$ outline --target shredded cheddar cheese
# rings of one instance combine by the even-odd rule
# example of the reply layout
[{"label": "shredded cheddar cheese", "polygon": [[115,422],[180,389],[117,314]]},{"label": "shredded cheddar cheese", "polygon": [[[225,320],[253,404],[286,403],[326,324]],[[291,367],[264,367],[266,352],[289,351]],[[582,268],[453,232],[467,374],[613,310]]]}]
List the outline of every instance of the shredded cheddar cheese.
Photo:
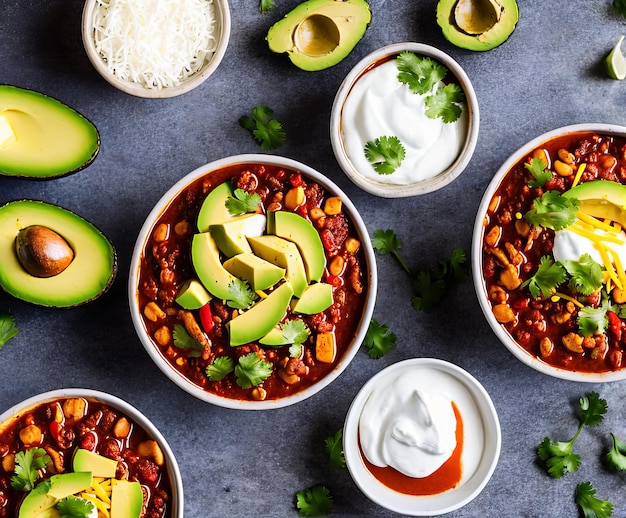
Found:
[{"label": "shredded cheddar cheese", "polygon": [[579,167],[576,174],[572,184],[572,188],[576,186],[578,183],[586,167],[586,163],[582,163]]},{"label": "shredded cheddar cheese", "polygon": [[99,0],[94,16],[94,36],[96,49],[102,56],[111,72],[122,79],[141,84],[149,89],[159,89],[176,86],[198,71],[213,54],[216,48],[216,34],[218,30],[212,0]]}]

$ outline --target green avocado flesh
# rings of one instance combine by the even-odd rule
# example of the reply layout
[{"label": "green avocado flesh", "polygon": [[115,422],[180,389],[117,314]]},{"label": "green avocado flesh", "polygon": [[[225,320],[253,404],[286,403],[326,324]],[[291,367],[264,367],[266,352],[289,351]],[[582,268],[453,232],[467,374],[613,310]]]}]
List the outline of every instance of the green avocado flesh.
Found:
[{"label": "green avocado flesh", "polygon": [[277,53],[287,53],[293,64],[305,71],[319,71],[335,65],[345,58],[362,38],[371,20],[371,10],[366,0],[309,0],[300,4],[270,28],[266,37],[270,51]]},{"label": "green avocado flesh", "polygon": [[[117,271],[117,257],[113,245],[94,225],[70,211],[58,206],[35,200],[18,200],[0,206],[0,286],[9,294],[26,302],[48,307],[68,308],[84,304],[98,298],[111,286]],[[69,244],[74,253],[74,257],[70,264],[60,273],[49,277],[37,277],[27,272],[20,261],[16,251],[16,236],[20,230],[35,225],[41,225],[54,231]]]},{"label": "green avocado flesh", "polygon": [[596,180],[580,184],[562,194],[565,197],[578,199],[580,203],[579,210],[589,215],[602,220],[606,219],[617,222],[623,227],[626,227],[626,186],[618,183],[606,180]]},{"label": "green avocado flesh", "polygon": [[[461,48],[476,51],[486,51],[494,48],[505,42],[513,32],[519,19],[519,10],[516,0],[493,0],[494,4],[499,5],[499,19],[489,28],[483,32],[470,34],[461,29],[457,24],[454,12],[460,0],[439,0],[436,11],[437,22],[440,27],[445,38],[453,44]],[[489,0],[474,0],[476,5],[481,5]]]},{"label": "green avocado flesh", "polygon": [[97,128],[81,114],[56,99],[37,92],[8,85],[0,85],[0,175],[36,179],[50,179],[76,172],[90,164],[95,159],[100,147],[100,138]]}]

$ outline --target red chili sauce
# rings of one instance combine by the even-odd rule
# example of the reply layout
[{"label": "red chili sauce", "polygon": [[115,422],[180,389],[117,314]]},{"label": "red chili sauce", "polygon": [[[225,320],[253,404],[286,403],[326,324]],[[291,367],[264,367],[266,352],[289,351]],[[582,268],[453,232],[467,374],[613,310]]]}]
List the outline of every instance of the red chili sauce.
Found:
[{"label": "red chili sauce", "polygon": [[[367,292],[367,272],[362,248],[353,224],[344,209],[336,214],[324,214],[325,201],[334,194],[327,193],[321,185],[297,171],[271,165],[240,164],[226,167],[202,177],[184,189],[168,206],[155,224],[154,231],[147,241],[141,264],[138,299],[140,308],[145,308],[148,303],[155,303],[163,312],[155,321],[143,316],[146,330],[165,359],[186,378],[202,389],[222,397],[239,400],[268,400],[281,398],[297,393],[319,381],[333,370],[344,355],[355,334],[361,318]],[[286,210],[286,199],[289,191],[298,186],[304,187],[305,200],[292,211],[307,219],[319,233],[326,255],[326,270],[321,280],[333,286],[333,304],[325,311],[312,315],[299,315],[311,333],[303,345],[300,357],[291,357],[288,346],[274,348],[252,343],[234,347],[230,345],[226,323],[231,320],[233,311],[225,302],[214,297],[209,303],[212,322],[208,327],[203,325],[199,311],[191,311],[192,321],[190,327],[199,326],[202,334],[199,338],[207,344],[201,354],[192,355],[189,350],[178,347],[173,340],[173,328],[189,320],[189,312],[184,313],[175,301],[178,289],[185,281],[196,277],[190,251],[193,234],[198,232],[196,221],[202,202],[210,191],[225,181],[231,181],[233,188],[261,195],[262,204],[258,212]],[[208,379],[206,369],[217,357],[230,356],[235,364],[240,357],[253,352],[272,365],[272,374],[257,386],[243,388],[238,385],[235,372],[218,381]],[[337,352],[331,363],[317,361],[315,347],[317,334],[321,332],[334,334]],[[167,238],[160,241],[154,239],[159,226],[167,228]],[[340,271],[330,271],[330,264],[339,256],[343,265]],[[288,309],[283,321],[294,317]]]},{"label": "red chili sauce", "polygon": [[416,478],[408,476],[391,467],[381,467],[371,464],[361,450],[361,456],[368,470],[383,484],[393,490],[404,494],[416,496],[426,496],[439,494],[459,486],[462,476],[463,431],[464,429],[461,415],[456,405],[452,402],[457,424],[455,433],[456,437],[456,446],[450,458],[438,469],[430,475],[422,478]]},{"label": "red chili sauce", "polygon": [[27,410],[0,425],[0,518],[17,517],[19,505],[28,492],[12,488],[11,480],[15,475],[15,454],[34,448],[43,448],[51,460],[39,473],[36,485],[53,475],[72,472],[73,453],[79,448],[86,449],[118,462],[116,478],[140,482],[144,495],[144,518],[163,518],[171,516],[170,500],[171,490],[167,473],[166,461],[162,457],[144,454],[147,449],[152,450],[154,441],[147,432],[122,413],[102,402],[84,398],[67,398],[44,403]]},{"label": "red chili sauce", "polygon": [[[496,318],[523,349],[545,363],[571,371],[588,372],[606,372],[624,368],[623,353],[626,342],[626,322],[613,311],[606,312],[609,325],[605,333],[577,338],[574,334],[580,334],[577,322],[580,306],[565,298],[553,297],[534,297],[523,283],[537,272],[542,256],[552,257],[555,232],[548,228],[530,225],[523,217],[533,206],[533,201],[547,191],[563,192],[571,188],[580,166],[584,163],[584,171],[578,180],[579,184],[594,180],[605,180],[626,184],[626,138],[590,133],[575,133],[555,138],[542,144],[512,167],[495,193],[484,220],[483,257],[483,273],[490,302]],[[611,304],[624,302],[616,288],[607,293],[605,286],[586,297],[564,284],[558,285],[558,291],[586,306],[597,308],[601,305],[603,296]],[[528,183],[533,177],[526,167],[533,158],[541,158],[553,175],[543,187],[531,187]],[[573,348],[569,339],[582,341],[581,348]]]}]

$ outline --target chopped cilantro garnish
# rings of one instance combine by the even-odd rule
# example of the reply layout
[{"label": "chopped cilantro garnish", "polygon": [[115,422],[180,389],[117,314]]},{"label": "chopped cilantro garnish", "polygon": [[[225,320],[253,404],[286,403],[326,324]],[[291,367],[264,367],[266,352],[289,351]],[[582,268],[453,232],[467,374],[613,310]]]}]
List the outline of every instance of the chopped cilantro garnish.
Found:
[{"label": "chopped cilantro garnish", "polygon": [[379,323],[372,317],[364,339],[364,343],[368,349],[369,356],[374,359],[378,359],[385,355],[396,343],[397,337],[394,333],[390,333],[388,325]]},{"label": "chopped cilantro garnish", "polygon": [[19,332],[15,324],[15,320],[9,311],[0,312],[0,348],[4,345]]},{"label": "chopped cilantro garnish", "polygon": [[608,501],[600,499],[596,497],[596,491],[590,482],[585,482],[577,484],[576,488],[575,497],[576,502],[580,507],[583,512],[585,518],[608,518],[612,516],[613,510],[613,504]]},{"label": "chopped cilantro garnish", "polygon": [[626,444],[617,438],[615,434],[611,432],[612,442],[612,447],[606,455],[606,460],[610,469],[614,471],[626,471]]},{"label": "chopped cilantro garnish", "polygon": [[372,241],[373,248],[378,251],[381,255],[385,255],[389,253],[394,257],[406,272],[410,274],[410,270],[399,254],[399,250],[403,246],[400,240],[392,229],[388,229],[384,231],[379,229],[379,230],[374,231]]},{"label": "chopped cilantro garnish", "polygon": [[444,123],[450,123],[456,121],[460,116],[462,112],[462,107],[458,104],[463,102],[465,98],[464,93],[460,86],[454,83],[450,83],[442,87],[437,88],[434,93],[425,99],[425,114],[432,119],[441,118]]},{"label": "chopped cilantro garnish", "polygon": [[260,195],[257,193],[249,193],[242,189],[235,189],[233,196],[229,196],[225,202],[226,207],[230,214],[235,215],[246,213],[252,213],[256,212],[262,202]]},{"label": "chopped cilantro garnish", "polygon": [[574,223],[579,202],[576,198],[568,198],[561,196],[558,191],[546,191],[541,197],[534,200],[534,207],[523,216],[530,224],[552,229],[556,231],[567,227]]},{"label": "chopped cilantro garnish", "polygon": [[305,342],[310,335],[310,330],[302,320],[294,320],[287,320],[281,327],[282,335],[288,343],[295,344],[301,344]]},{"label": "chopped cilantro garnish", "polygon": [[234,373],[235,371],[237,385],[245,389],[249,388],[252,386],[257,386],[270,376],[273,370],[271,363],[261,359],[254,351],[239,358],[239,362],[235,367]]},{"label": "chopped cilantro garnish", "polygon": [[325,448],[329,456],[330,464],[335,467],[342,468],[346,467],[346,463],[343,449],[342,436],[342,431],[340,428],[334,435],[325,439]]},{"label": "chopped cilantro garnish", "polygon": [[569,284],[570,288],[574,291],[585,295],[589,295],[598,289],[602,287],[603,281],[603,266],[593,260],[589,254],[585,253],[580,257],[579,261],[563,260],[561,262],[571,277]]},{"label": "chopped cilantro garnish", "polygon": [[260,12],[268,12],[274,9],[275,5],[274,1],[272,0],[260,0],[259,9]]},{"label": "chopped cilantro garnish", "polygon": [[296,494],[296,505],[301,516],[315,516],[328,515],[332,510],[332,497],[328,488],[322,485],[317,485],[307,489],[300,491]]},{"label": "chopped cilantro garnish", "polygon": [[255,293],[247,282],[235,277],[228,285],[229,298],[225,303],[230,307],[236,309],[246,309],[251,306],[256,297]]},{"label": "chopped cilantro garnish", "polygon": [[204,346],[190,336],[185,327],[180,324],[175,324],[173,331],[173,340],[175,347],[186,350],[189,349],[190,351],[188,355],[190,357],[200,357],[200,356],[204,350]]},{"label": "chopped cilantro garnish", "polygon": [[56,508],[59,513],[59,518],[88,518],[94,510],[94,503],[82,498],[77,498],[73,496],[69,496],[57,502]]},{"label": "chopped cilantro garnish", "polygon": [[251,132],[263,150],[268,150],[272,148],[280,147],[284,142],[286,135],[280,123],[275,119],[270,118],[273,114],[273,110],[266,106],[260,105],[252,109],[252,117],[245,115],[239,118],[239,124],[245,129]]},{"label": "chopped cilantro garnish", "polygon": [[233,361],[230,357],[226,356],[221,356],[216,358],[210,365],[208,365],[205,372],[210,381],[220,381],[229,374],[234,371],[234,366]]},{"label": "chopped cilantro garnish", "polygon": [[595,308],[590,306],[586,306],[578,311],[577,322],[580,334],[587,337],[597,334],[601,334],[606,330],[608,322],[607,311],[607,307],[603,306]]},{"label": "chopped cilantro garnish", "polygon": [[397,56],[398,79],[401,83],[406,84],[413,93],[423,95],[429,93],[439,81],[441,81],[447,75],[447,71],[446,67],[434,60],[428,57],[419,56],[412,52],[408,51],[404,51]]},{"label": "chopped cilantro garnish", "polygon": [[386,175],[391,174],[396,171],[404,159],[405,155],[405,148],[399,139],[394,136],[382,136],[372,141],[368,141],[364,148],[364,152],[367,159],[372,165],[375,171],[380,174]]},{"label": "chopped cilantro garnish", "polygon": [[14,489],[26,491],[30,491],[35,487],[35,483],[38,477],[38,470],[43,468],[52,460],[43,448],[30,448],[29,450],[17,452],[15,456],[15,474],[11,479],[11,485]]},{"label": "chopped cilantro garnish", "polygon": [[529,180],[528,185],[533,188],[538,187],[543,187],[546,182],[552,178],[552,172],[546,168],[545,163],[539,158],[532,158],[530,162],[524,164],[525,168],[533,175],[533,179]]},{"label": "chopped cilantro garnish", "polygon": [[540,263],[538,269],[533,276],[522,283],[521,288],[527,287],[534,298],[546,298],[552,295],[555,289],[567,279],[567,273],[564,267],[558,262],[555,263],[550,256],[541,256]]}]

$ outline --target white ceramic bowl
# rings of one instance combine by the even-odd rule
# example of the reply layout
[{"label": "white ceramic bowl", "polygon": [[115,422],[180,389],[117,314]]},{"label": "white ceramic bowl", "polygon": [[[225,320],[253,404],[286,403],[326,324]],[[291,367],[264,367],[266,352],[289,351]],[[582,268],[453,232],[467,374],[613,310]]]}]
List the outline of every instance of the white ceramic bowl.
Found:
[{"label": "white ceramic bowl", "polygon": [[164,437],[156,427],[146,416],[133,406],[121,399],[108,393],[90,389],[76,388],[65,388],[50,391],[32,396],[4,411],[0,416],[0,430],[22,417],[26,412],[47,402],[69,398],[82,398],[103,403],[125,415],[133,422],[144,430],[148,436],[156,441],[163,453],[165,462],[167,466],[167,474],[172,494],[172,499],[169,506],[171,518],[183,518],[184,512],[184,497],[182,477],[175,457],[170,447]]},{"label": "white ceramic bowl", "polygon": [[[330,180],[320,173],[305,164],[284,157],[262,154],[245,154],[220,159],[198,168],[182,178],[163,195],[147,217],[139,233],[135,246],[131,264],[128,288],[131,315],[134,326],[142,344],[153,361],[168,378],[185,391],[202,400],[223,407],[247,410],[260,410],[280,408],[297,403],[312,396],[320,391],[334,380],[345,370],[356,354],[366,334],[375,304],[377,289],[377,273],[375,257],[367,229],[357,210],[348,197]],[[333,370],[314,384],[301,391],[280,399],[257,401],[249,401],[220,397],[203,389],[184,376],[170,364],[147,331],[139,306],[138,293],[141,261],[148,238],[152,233],[157,220],[176,195],[200,177],[210,177],[212,172],[237,164],[270,164],[298,171],[320,184],[326,191],[328,195],[339,196],[342,201],[344,210],[352,222],[361,244],[368,272],[362,281],[366,295],[365,303],[355,335],[346,351]]]},{"label": "white ceramic bowl", "polygon": [[211,0],[214,6],[216,29],[215,39],[216,45],[214,53],[204,63],[199,69],[182,82],[174,86],[159,88],[149,88],[140,83],[124,79],[110,70],[101,53],[97,50],[94,35],[94,15],[101,0],[85,0],[82,16],[82,39],[85,50],[90,61],[99,74],[111,85],[128,94],[145,98],[167,98],[181,95],[197,87],[213,74],[223,59],[229,42],[231,27],[231,21],[228,0]]},{"label": "white ceramic bowl", "polygon": [[[352,477],[361,491],[375,503],[397,513],[414,516],[432,516],[444,514],[459,509],[477,497],[489,481],[498,462],[501,446],[501,433],[499,421],[495,408],[488,394],[479,382],[466,371],[455,365],[442,360],[426,358],[415,358],[396,363],[382,370],[365,384],[354,399],[348,411],[343,430],[343,444],[346,463]],[[425,370],[444,382],[432,387],[432,392],[446,396],[445,387],[450,384],[454,387],[455,395],[453,400],[462,417],[464,426],[464,441],[462,457],[463,473],[458,487],[442,493],[429,496],[412,496],[395,491],[380,482],[369,470],[363,460],[364,455],[359,444],[359,421],[364,407],[374,390],[406,373],[415,372],[416,377]]]},{"label": "white ceramic bowl", "polygon": [[[333,150],[338,163],[350,180],[363,190],[375,195],[388,198],[405,197],[425,194],[439,189],[447,185],[459,176],[466,168],[473,154],[478,138],[480,116],[477,98],[469,78],[459,64],[451,57],[437,48],[420,43],[402,42],[383,47],[371,53],[356,64],[343,81],[338,90],[333,103],[330,122],[330,134]],[[459,154],[450,166],[434,177],[403,185],[399,185],[383,182],[364,176],[353,163],[348,156],[342,136],[342,114],[346,100],[358,80],[370,69],[383,62],[393,58],[404,51],[409,51],[421,56],[428,57],[444,65],[461,86],[465,94],[465,102],[468,112],[468,125],[466,137]]]},{"label": "white ceramic bowl", "polygon": [[483,255],[484,223],[490,203],[496,191],[509,171],[516,163],[543,143],[556,137],[572,133],[591,131],[607,135],[626,137],[626,127],[599,123],[582,123],[554,129],[534,138],[512,154],[502,165],[496,173],[484,192],[477,214],[474,226],[471,251],[473,280],[479,303],[487,321],[496,336],[513,355],[524,364],[542,373],[558,378],[574,381],[594,383],[616,381],[626,379],[626,368],[612,372],[592,373],[572,371],[557,367],[540,360],[518,344],[504,326],[497,321],[493,313],[491,304],[488,298],[486,285],[483,275]]}]

